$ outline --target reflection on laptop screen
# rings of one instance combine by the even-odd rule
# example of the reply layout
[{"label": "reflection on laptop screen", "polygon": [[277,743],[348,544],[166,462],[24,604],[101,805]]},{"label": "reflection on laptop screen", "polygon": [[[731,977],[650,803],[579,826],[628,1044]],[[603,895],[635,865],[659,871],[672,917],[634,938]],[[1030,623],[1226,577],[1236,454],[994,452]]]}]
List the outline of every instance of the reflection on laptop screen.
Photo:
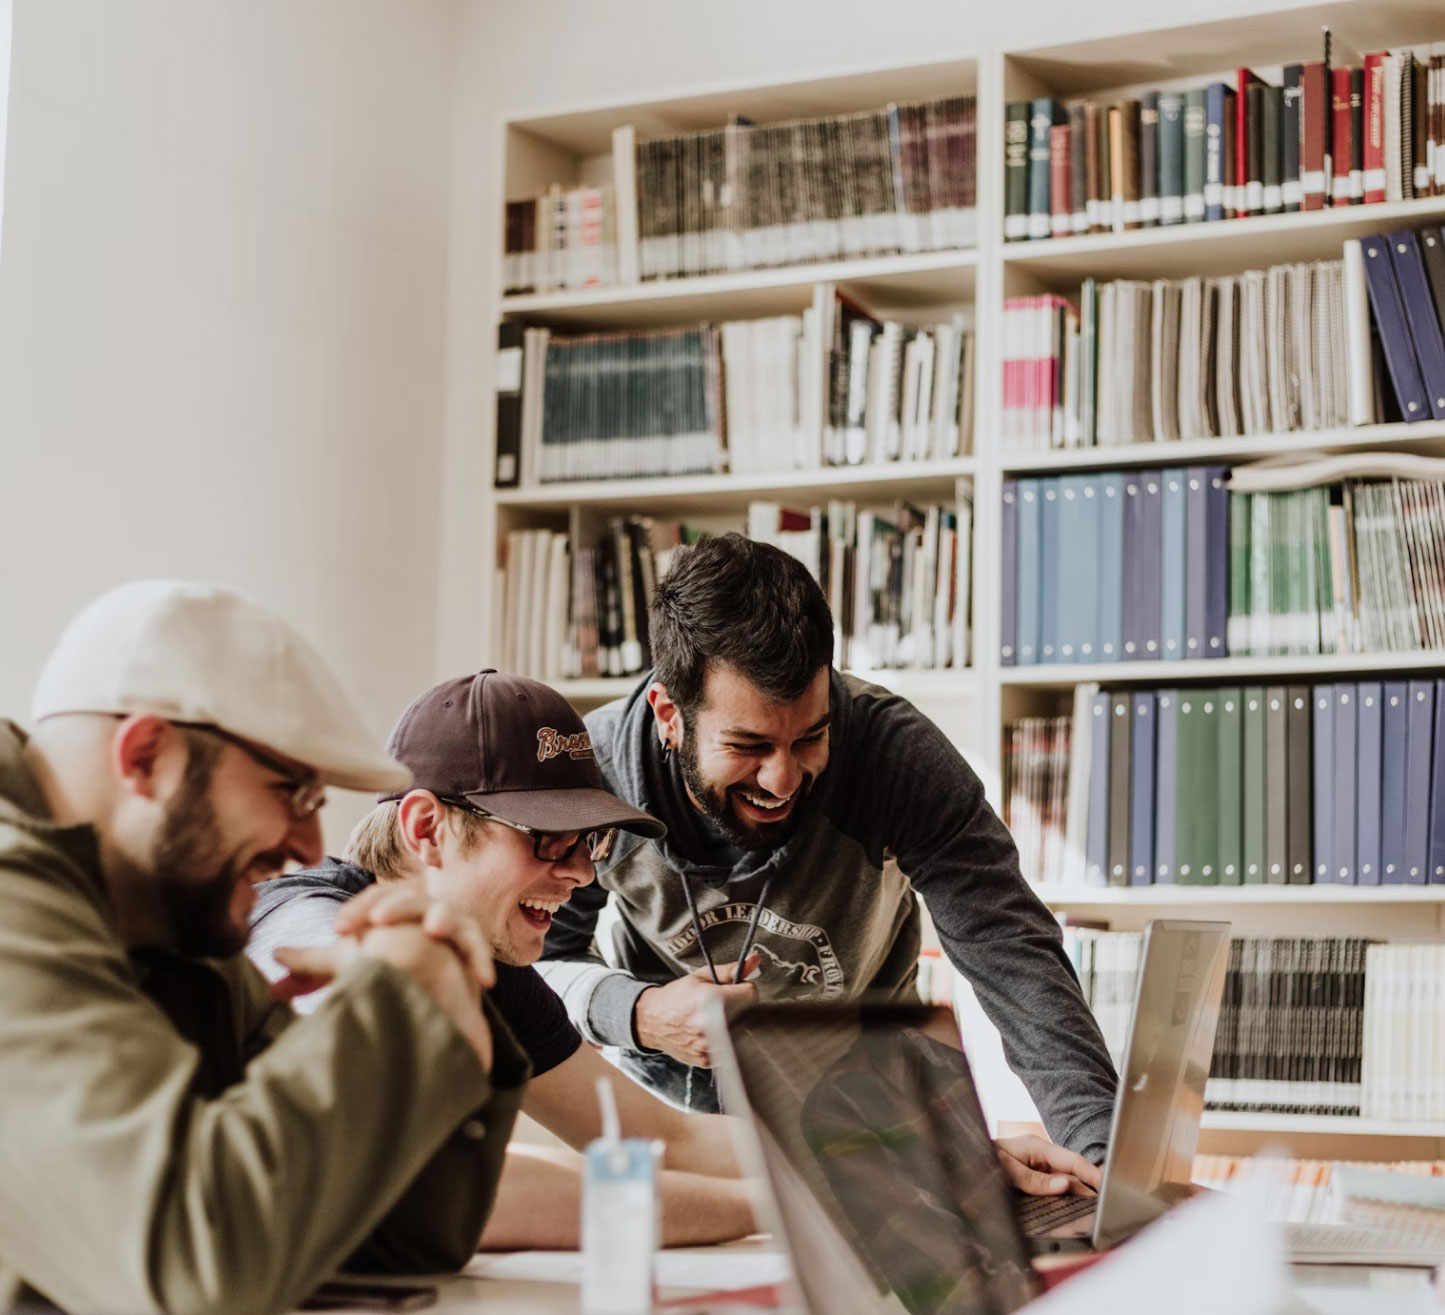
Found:
[{"label": "reflection on laptop screen", "polygon": [[813,1310],[828,1309],[807,1243],[801,1239],[787,1200],[800,1180],[851,1249],[877,1290],[878,1303],[919,1315],[990,1315],[1017,1310],[1035,1293],[1035,1281],[1009,1205],[1007,1184],[986,1128],[952,1014],[945,1009],[918,1005],[755,1005],[729,1022],[733,1060],[765,1147],[786,1160],[786,1171],[768,1165],[801,1284]]}]

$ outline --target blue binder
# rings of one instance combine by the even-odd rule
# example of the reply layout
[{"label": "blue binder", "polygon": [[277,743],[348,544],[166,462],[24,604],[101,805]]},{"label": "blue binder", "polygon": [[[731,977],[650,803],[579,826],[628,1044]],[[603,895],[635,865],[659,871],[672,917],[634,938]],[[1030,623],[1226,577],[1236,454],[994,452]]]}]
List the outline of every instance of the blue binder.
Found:
[{"label": "blue binder", "polygon": [[1132,472],[1124,476],[1123,501],[1122,558],[1122,605],[1121,609],[1122,661],[1139,661],[1143,659],[1141,610],[1142,574],[1140,555],[1143,542],[1143,472]]},{"label": "blue binder", "polygon": [[1033,665],[1040,662],[1041,515],[1039,489],[1040,479],[1018,480],[1017,529],[1017,614],[1016,619],[1017,665]]},{"label": "blue binder", "polygon": [[1388,241],[1382,234],[1362,239],[1361,244],[1369,299],[1398,404],[1404,420],[1411,423],[1429,419],[1432,413],[1410,336],[1390,256]]},{"label": "blue binder", "polygon": [[1086,843],[1086,883],[1093,885],[1107,885],[1108,822],[1109,816],[1110,714],[1111,698],[1108,692],[1097,692],[1092,697],[1091,703],[1089,803]]},{"label": "blue binder", "polygon": [[1129,885],[1147,885],[1153,883],[1156,761],[1156,696],[1153,691],[1139,690],[1132,694],[1131,783],[1130,816]]},{"label": "blue binder", "polygon": [[1039,662],[1045,664],[1059,661],[1058,637],[1059,625],[1059,589],[1058,556],[1061,538],[1061,478],[1048,478],[1039,482],[1040,512],[1040,617]]},{"label": "blue binder", "polygon": [[1141,517],[1139,551],[1139,589],[1138,598],[1140,638],[1139,659],[1149,661],[1159,661],[1162,655],[1161,562],[1162,528],[1162,472],[1158,470],[1140,471]]},{"label": "blue binder", "polygon": [[1185,570],[1186,536],[1185,472],[1181,467],[1163,470],[1162,533],[1161,573],[1162,579],[1162,658],[1167,661],[1181,660],[1185,655]]},{"label": "blue binder", "polygon": [[1224,466],[1204,467],[1204,493],[1206,509],[1205,544],[1204,658],[1222,658],[1227,655],[1228,595],[1230,567],[1229,494],[1226,484],[1228,472]]},{"label": "blue binder", "polygon": [[1093,482],[1088,476],[1072,475],[1059,480],[1058,502],[1045,504],[1046,517],[1052,505],[1057,513],[1059,530],[1054,543],[1054,560],[1058,583],[1055,600],[1058,617],[1054,661],[1070,663],[1093,661],[1097,603],[1098,552]]},{"label": "blue binder", "polygon": [[1207,542],[1209,523],[1207,496],[1207,474],[1203,467],[1190,467],[1185,470],[1186,530],[1185,592],[1185,644],[1184,657],[1188,660],[1199,660],[1207,655],[1207,620],[1208,584],[1206,578],[1209,560]]},{"label": "blue binder", "polygon": [[1445,342],[1438,321],[1416,233],[1402,228],[1387,235],[1394,271],[1428,404],[1435,420],[1445,418]]},{"label": "blue binder", "polygon": [[1387,682],[1384,687],[1381,786],[1381,884],[1404,884],[1408,703],[1408,686],[1406,682]]},{"label": "blue binder", "polygon": [[1437,680],[1435,690],[1435,741],[1431,796],[1429,884],[1445,884],[1445,680]]},{"label": "blue binder", "polygon": [[1154,882],[1158,884],[1173,884],[1175,880],[1177,821],[1178,725],[1177,691],[1169,689],[1157,691],[1155,721],[1155,777]]},{"label": "blue binder", "polygon": [[1361,682],[1357,690],[1357,848],[1355,869],[1356,883],[1360,885],[1379,885],[1381,880],[1381,765],[1383,726],[1383,685],[1378,682]]},{"label": "blue binder", "polygon": [[1333,879],[1332,849],[1334,793],[1333,726],[1334,695],[1330,686],[1317,686],[1311,691],[1313,699],[1313,763],[1312,768],[1313,808],[1314,879],[1316,883],[1330,883]]},{"label": "blue binder", "polygon": [[1356,794],[1357,686],[1346,683],[1333,686],[1334,707],[1332,728],[1334,748],[1333,832],[1331,846],[1334,884],[1356,884]]},{"label": "blue binder", "polygon": [[1098,475],[1078,476],[1079,504],[1076,513],[1079,537],[1070,556],[1076,570],[1070,578],[1070,601],[1077,631],[1075,661],[1088,663],[1101,660],[1099,641],[1101,529],[1102,510]]},{"label": "blue binder", "polygon": [[1018,480],[1008,479],[1003,482],[1001,526],[1002,540],[1002,606],[1000,659],[1002,665],[1011,666],[1017,664],[1017,594],[1019,583],[1017,566],[1018,562]]},{"label": "blue binder", "polygon": [[1221,221],[1227,217],[1224,203],[1225,189],[1233,186],[1234,180],[1225,178],[1225,143],[1228,124],[1227,108],[1234,99],[1235,92],[1222,82],[1215,82],[1206,89],[1206,123],[1204,199],[1206,221]]},{"label": "blue binder", "polygon": [[1123,660],[1122,613],[1124,560],[1123,555],[1123,531],[1125,500],[1125,479],[1120,473],[1105,473],[1098,478],[1099,518],[1097,661],[1115,662]]},{"label": "blue binder", "polygon": [[1431,772],[1435,730],[1435,686],[1431,680],[1410,681],[1408,697],[1406,808],[1404,884],[1419,885],[1428,882]]}]

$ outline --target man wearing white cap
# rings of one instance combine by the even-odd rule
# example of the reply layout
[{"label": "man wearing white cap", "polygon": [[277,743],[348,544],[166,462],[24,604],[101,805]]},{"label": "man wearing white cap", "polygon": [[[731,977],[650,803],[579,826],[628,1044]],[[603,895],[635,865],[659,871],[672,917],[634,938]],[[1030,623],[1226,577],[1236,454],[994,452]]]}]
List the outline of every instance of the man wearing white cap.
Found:
[{"label": "man wearing white cap", "polygon": [[528,1064],[478,988],[495,979],[487,945],[472,917],[414,891],[382,891],[344,906],[331,945],[277,953],[291,973],[274,990],[282,998],[330,983],[327,1001],[299,1020],[242,956],[253,884],[322,854],[318,814],[326,784],[369,790],[405,789],[411,774],[374,747],[334,679],[302,639],[274,616],[223,589],[146,581],[109,592],[72,621],[42,674],[32,707],[33,735],[0,720],[0,1153],[0,1308],[44,1299],[67,1310],[283,1312],[341,1266],[408,1273],[457,1268],[470,1254],[487,1216]]}]

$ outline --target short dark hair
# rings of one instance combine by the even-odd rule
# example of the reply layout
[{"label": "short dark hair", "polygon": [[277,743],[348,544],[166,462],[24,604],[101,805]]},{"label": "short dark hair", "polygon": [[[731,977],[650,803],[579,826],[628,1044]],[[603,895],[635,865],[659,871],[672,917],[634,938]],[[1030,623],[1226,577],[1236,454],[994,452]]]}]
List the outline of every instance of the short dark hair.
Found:
[{"label": "short dark hair", "polygon": [[707,667],[713,662],[731,666],[774,702],[791,702],[801,696],[820,668],[832,663],[834,640],[833,620],[823,591],[800,561],[778,548],[730,532],[677,550],[667,574],[658,585],[648,616],[655,677],[686,717],[701,704]]}]

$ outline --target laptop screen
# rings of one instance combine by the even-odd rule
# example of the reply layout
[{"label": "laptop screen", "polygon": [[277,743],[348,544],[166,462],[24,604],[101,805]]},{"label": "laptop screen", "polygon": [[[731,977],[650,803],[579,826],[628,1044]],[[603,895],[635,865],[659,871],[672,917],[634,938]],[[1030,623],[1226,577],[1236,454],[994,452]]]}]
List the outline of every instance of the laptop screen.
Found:
[{"label": "laptop screen", "polygon": [[[894,1309],[914,1315],[991,1315],[1015,1311],[1033,1297],[1037,1286],[1009,1202],[1009,1190],[983,1119],[952,1013],[941,1006],[849,1004],[755,1005],[729,1020],[731,1056],[719,1055],[731,1114],[739,1086],[749,1108],[800,1284],[813,1311]],[[851,1270],[873,1289],[861,1295],[852,1281],[840,1281],[840,1270]]]}]

